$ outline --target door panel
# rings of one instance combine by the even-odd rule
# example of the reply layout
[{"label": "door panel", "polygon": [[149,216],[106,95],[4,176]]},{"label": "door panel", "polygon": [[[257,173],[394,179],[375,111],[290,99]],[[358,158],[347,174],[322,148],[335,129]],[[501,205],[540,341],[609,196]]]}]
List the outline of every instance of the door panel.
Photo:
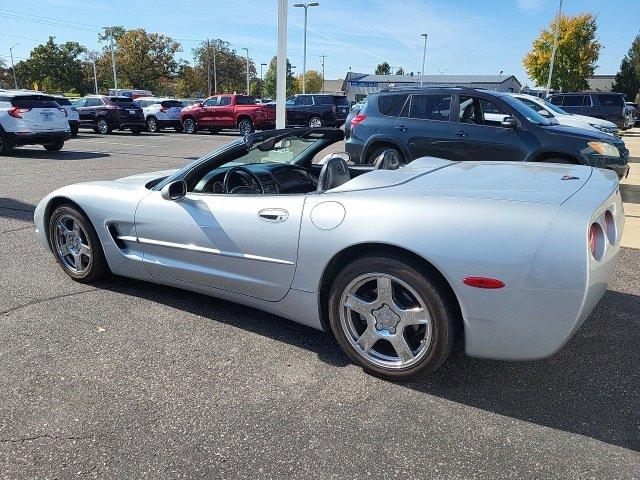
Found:
[{"label": "door panel", "polygon": [[[286,295],[292,282],[295,270],[300,222],[305,195],[225,195],[191,194],[177,201],[162,200],[159,192],[152,192],[143,199],[136,212],[136,232],[144,252],[143,260],[152,275],[167,277],[252,296],[270,301],[280,300]],[[274,221],[266,212],[278,212],[278,221]]]}]

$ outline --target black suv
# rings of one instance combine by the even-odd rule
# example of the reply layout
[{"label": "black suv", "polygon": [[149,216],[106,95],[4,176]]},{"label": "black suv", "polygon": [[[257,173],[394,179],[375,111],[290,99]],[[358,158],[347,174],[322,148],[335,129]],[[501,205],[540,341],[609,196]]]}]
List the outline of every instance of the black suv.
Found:
[{"label": "black suv", "polygon": [[598,118],[613,122],[621,129],[625,129],[630,128],[627,113],[624,94],[612,92],[579,92],[575,93],[560,93],[551,95],[548,100],[555,105],[559,106],[569,113],[576,114]]},{"label": "black suv", "polygon": [[355,163],[370,163],[386,149],[394,149],[405,163],[423,156],[433,156],[456,161],[474,160],[521,161],[582,164],[613,169],[621,177],[627,174],[629,152],[621,139],[607,135],[558,124],[554,119],[547,119],[515,98],[505,94],[484,90],[459,87],[417,87],[410,89],[388,89],[370,95],[364,108],[353,119],[350,126],[351,134],[344,147]]},{"label": "black suv", "polygon": [[83,98],[73,103],[79,115],[79,127],[91,128],[97,133],[105,134],[109,133],[113,130],[121,130],[130,129],[133,134],[140,134],[146,127],[146,122],[141,106],[130,97],[120,96],[101,96],[97,95]]},{"label": "black suv", "polygon": [[300,94],[287,98],[286,103],[286,118],[288,126],[307,126],[312,128],[325,126],[336,127],[343,125],[348,114],[350,107],[349,103],[344,96],[324,94]]}]

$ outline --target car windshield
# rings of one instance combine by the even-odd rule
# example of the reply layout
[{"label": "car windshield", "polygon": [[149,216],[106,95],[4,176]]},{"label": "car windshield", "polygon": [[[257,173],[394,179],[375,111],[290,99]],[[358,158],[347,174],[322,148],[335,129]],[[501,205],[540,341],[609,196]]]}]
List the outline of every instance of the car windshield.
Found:
[{"label": "car windshield", "polygon": [[307,138],[293,137],[283,139],[276,142],[272,146],[268,144],[269,140],[252,146],[246,154],[235,160],[225,165],[233,166],[264,163],[284,163],[291,164],[295,162],[303,152],[320,140],[317,138]]},{"label": "car windshield", "polygon": [[525,104],[516,98],[512,97],[508,95],[501,95],[500,97],[512,107],[531,122],[537,125],[542,125],[546,126],[556,124],[550,121],[541,115],[536,111]]}]

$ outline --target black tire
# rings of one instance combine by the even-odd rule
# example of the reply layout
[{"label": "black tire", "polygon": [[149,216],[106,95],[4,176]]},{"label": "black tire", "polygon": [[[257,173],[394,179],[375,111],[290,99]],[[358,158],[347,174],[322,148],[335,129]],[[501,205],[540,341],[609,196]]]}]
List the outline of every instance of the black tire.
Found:
[{"label": "black tire", "polygon": [[96,120],[96,125],[94,128],[94,132],[101,134],[110,134],[112,130],[112,129],[108,124],[108,123],[106,119],[102,117],[101,117]]},{"label": "black tire", "polygon": [[182,133],[183,129],[182,131],[182,126],[180,125],[176,125],[174,128],[175,132],[178,133]]},{"label": "black tire", "polygon": [[254,132],[255,128],[253,123],[250,119],[246,118],[242,118],[238,123],[238,129],[241,135],[247,135]]},{"label": "black tire", "polygon": [[308,125],[311,128],[319,128],[325,125],[324,124],[324,123],[320,117],[316,116],[312,116],[309,120]]},{"label": "black tire", "polygon": [[404,165],[406,164],[406,160],[403,155],[398,148],[388,145],[389,146],[384,146],[376,148],[368,155],[365,163],[371,165],[373,164],[375,159],[385,151],[388,150],[392,150],[396,152],[401,160],[401,164]]},{"label": "black tire", "polygon": [[158,125],[158,122],[156,118],[152,116],[150,116],[146,121],[147,129],[149,132],[154,133],[159,131],[160,129]]},{"label": "black tire", "polygon": [[184,133],[191,134],[196,134],[198,130],[198,126],[194,119],[190,118],[186,118],[182,123],[182,130]]},{"label": "black tire", "polygon": [[57,142],[44,144],[43,147],[48,151],[59,151],[63,148],[64,144],[64,141],[59,141]]},{"label": "black tire", "polygon": [[71,125],[70,128],[70,132],[72,137],[77,137],[78,135],[79,128],[77,124],[75,125]]},{"label": "black tire", "polygon": [[[103,252],[102,247],[94,227],[85,215],[74,207],[68,204],[64,204],[57,207],[50,216],[48,227],[48,233],[50,245],[55,258],[67,275],[76,281],[83,283],[92,283],[103,279],[110,275],[110,271]],[[87,263],[86,270],[79,272],[73,271],[61,257],[57,251],[56,236],[58,221],[63,217],[72,217],[74,221],[77,221],[85,234],[91,252],[91,256]]]},{"label": "black tire", "polygon": [[0,156],[7,155],[9,154],[12,149],[12,147],[9,143],[4,134],[0,130]]},{"label": "black tire", "polygon": [[143,130],[143,128],[141,127],[132,127],[130,130],[133,135],[140,135]]},{"label": "black tire", "polygon": [[[402,380],[417,376],[427,375],[435,371],[446,359],[451,351],[454,338],[454,327],[458,309],[447,294],[447,290],[438,277],[427,269],[417,268],[413,259],[392,255],[377,254],[359,257],[346,265],[334,280],[329,297],[329,320],[332,331],[344,352],[357,364],[370,373],[389,379]],[[398,366],[390,367],[381,366],[367,359],[368,354],[358,351],[348,340],[346,331],[341,320],[341,313],[343,313],[342,298],[350,284],[363,276],[375,273],[395,277],[411,287],[424,304],[430,316],[431,340],[419,357],[416,353],[416,361],[407,367]],[[381,345],[377,339],[370,349],[385,347],[384,341]],[[404,329],[398,332],[406,339]],[[416,351],[422,348],[419,342]]]}]

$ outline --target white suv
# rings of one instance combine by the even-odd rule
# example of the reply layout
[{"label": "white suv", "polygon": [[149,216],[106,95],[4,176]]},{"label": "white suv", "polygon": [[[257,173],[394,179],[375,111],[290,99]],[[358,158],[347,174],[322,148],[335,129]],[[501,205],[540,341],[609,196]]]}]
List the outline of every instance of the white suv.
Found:
[{"label": "white suv", "polygon": [[70,129],[66,110],[57,104],[53,96],[27,91],[0,90],[0,155],[8,154],[12,147],[17,146],[36,144],[43,145],[48,151],[58,151],[62,149],[64,142],[70,138]]},{"label": "white suv", "polygon": [[537,112],[541,115],[547,118],[555,118],[559,124],[570,126],[612,135],[619,136],[619,128],[613,123],[602,119],[580,115],[571,114],[563,110],[559,107],[541,98],[527,94],[511,93],[510,95],[518,99]]},{"label": "white suv", "polygon": [[156,132],[164,128],[173,128],[178,132],[182,131],[180,119],[180,114],[183,107],[182,102],[176,99],[166,98],[144,97],[140,97],[135,100],[142,107],[147,127],[148,132]]},{"label": "white suv", "polygon": [[79,115],[76,109],[68,98],[58,95],[54,95],[54,99],[67,113],[67,117],[69,124],[71,135],[72,137],[76,137],[78,135],[79,121]]}]

